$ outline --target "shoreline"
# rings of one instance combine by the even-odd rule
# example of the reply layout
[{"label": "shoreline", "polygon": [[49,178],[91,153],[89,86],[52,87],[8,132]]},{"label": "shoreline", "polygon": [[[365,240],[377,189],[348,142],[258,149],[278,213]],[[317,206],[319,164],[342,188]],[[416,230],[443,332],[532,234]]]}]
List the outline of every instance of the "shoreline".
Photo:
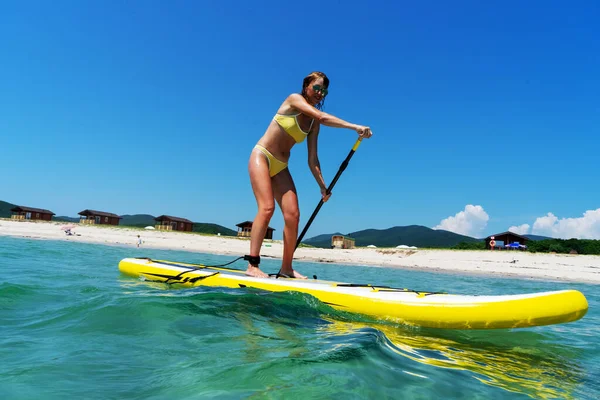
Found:
[{"label": "shoreline", "polygon": [[[366,248],[344,249],[330,249],[299,247],[294,254],[294,261],[367,266],[385,268],[394,268],[435,273],[459,274],[503,278],[515,278],[595,284],[600,284],[600,256],[535,253],[512,251],[423,249]],[[82,225],[50,221],[18,221],[7,219],[0,219],[0,236],[47,240],[57,240],[137,248],[137,234],[144,240],[140,248],[184,251],[239,256],[249,253],[249,238],[242,238],[167,231],[145,230],[141,228],[119,227],[103,225]],[[261,252],[261,257],[280,259],[283,251],[282,240],[265,240]],[[65,225],[74,225],[73,236],[69,236],[60,228]]]}]

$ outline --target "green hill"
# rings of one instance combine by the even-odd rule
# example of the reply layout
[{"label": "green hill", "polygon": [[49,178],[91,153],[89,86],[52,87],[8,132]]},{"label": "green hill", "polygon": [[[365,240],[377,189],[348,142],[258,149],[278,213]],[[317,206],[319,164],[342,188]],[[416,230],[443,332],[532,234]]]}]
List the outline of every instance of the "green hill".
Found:
[{"label": "green hill", "polygon": [[[119,225],[124,226],[143,227],[156,225],[155,217],[147,214],[137,214],[133,215],[123,215]],[[237,236],[237,232],[219,225],[211,223],[206,223],[194,222],[193,232],[212,234],[220,234],[226,236]]]},{"label": "green hill", "polygon": [[80,219],[77,217],[58,216],[54,216],[52,219],[52,221],[65,222],[74,223],[78,223]]},{"label": "green hill", "polygon": [[199,223],[195,222],[194,224],[193,231],[196,232],[210,234],[220,234],[224,236],[237,236],[237,231],[235,231],[213,223]]},{"label": "green hill", "polygon": [[325,234],[320,235],[307,239],[303,240],[302,244],[303,243],[312,245],[316,247],[329,248],[331,244],[331,239],[333,235],[337,235],[350,236],[339,232],[335,232],[337,233]]},{"label": "green hill", "polygon": [[[435,230],[427,227],[416,225],[410,226],[398,226],[382,230],[370,229],[349,233],[345,235],[355,239],[355,246],[361,246],[374,245],[380,247],[394,247],[401,245],[435,248],[448,248],[456,245],[461,242],[474,243],[482,240],[470,237],[443,230]],[[327,248],[331,247],[331,237],[333,234],[321,235],[305,240],[305,243],[316,247]]]},{"label": "green hill", "polygon": [[122,219],[120,221],[119,225],[122,226],[144,227],[149,226],[153,226],[156,224],[155,217],[151,215],[145,214],[136,214],[134,215],[121,215]]},{"label": "green hill", "polygon": [[[382,230],[370,229],[344,234],[355,239],[356,246],[375,245],[379,247],[395,247],[402,244],[410,246],[423,247],[446,248],[452,247],[462,242],[469,243],[480,242],[485,239],[478,239],[443,230],[437,230],[417,225],[398,226]],[[194,232],[227,236],[237,236],[237,231],[212,223],[204,223],[194,222]],[[146,214],[136,214],[134,215],[123,215],[119,225],[138,227],[155,226],[154,216]],[[336,235],[343,235],[337,231],[336,233],[320,235],[304,240],[303,243],[317,247],[326,248],[331,248],[331,236]],[[17,205],[0,200],[0,218],[11,218],[11,209]],[[74,223],[79,221],[79,217],[55,216],[52,220]],[[548,237],[535,235],[523,235],[529,239],[538,241],[552,239]]]},{"label": "green hill", "polygon": [[[137,214],[133,215],[123,215],[119,225],[124,226],[143,227],[156,225],[155,217],[147,214]],[[224,236],[237,236],[237,232],[235,231],[213,223],[206,223],[194,222],[193,231],[194,232],[210,234],[220,234]]]},{"label": "green hill", "polygon": [[[155,226],[156,222],[154,216],[147,214],[136,214],[132,215],[123,215],[118,226],[129,226],[142,228],[148,226]],[[237,231],[212,223],[206,223],[194,222],[193,232],[212,234],[216,235],[220,234],[224,236],[237,236]],[[3,201],[0,201],[0,218],[10,218],[13,213],[9,210],[17,205]],[[55,216],[51,220],[60,222],[77,223],[79,222],[79,217]]]},{"label": "green hill", "polygon": [[12,208],[16,207],[16,205],[4,201],[0,201],[0,218],[10,218],[12,214],[13,213],[9,210]]},{"label": "green hill", "polygon": [[522,235],[530,240],[538,241],[545,240],[549,240],[554,238],[544,236],[528,234]]}]

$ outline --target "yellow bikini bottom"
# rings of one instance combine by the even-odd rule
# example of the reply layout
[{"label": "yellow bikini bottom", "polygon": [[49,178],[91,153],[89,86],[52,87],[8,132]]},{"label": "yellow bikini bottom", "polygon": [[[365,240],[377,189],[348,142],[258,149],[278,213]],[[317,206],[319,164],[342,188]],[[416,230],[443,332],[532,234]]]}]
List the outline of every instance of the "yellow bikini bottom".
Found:
[{"label": "yellow bikini bottom", "polygon": [[257,144],[254,148],[259,150],[266,156],[268,163],[269,167],[269,171],[270,177],[273,177],[283,170],[286,169],[288,164],[279,160],[272,155],[267,149],[262,146]]}]

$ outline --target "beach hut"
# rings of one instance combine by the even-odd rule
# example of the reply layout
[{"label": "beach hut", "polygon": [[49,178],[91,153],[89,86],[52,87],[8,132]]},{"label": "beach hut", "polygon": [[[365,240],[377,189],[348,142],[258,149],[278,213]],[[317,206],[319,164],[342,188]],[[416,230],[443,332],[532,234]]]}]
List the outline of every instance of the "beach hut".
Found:
[{"label": "beach hut", "polygon": [[341,235],[333,235],[332,237],[331,248],[344,249],[351,249],[355,248],[355,239],[352,238],[347,236]]},{"label": "beach hut", "polygon": [[9,210],[12,212],[11,219],[18,220],[36,220],[51,221],[55,213],[45,209],[34,208],[30,207],[21,206],[17,206]]},{"label": "beach hut", "polygon": [[[250,237],[251,235],[252,226],[253,222],[251,221],[245,221],[236,225],[238,228],[237,236],[240,237]],[[273,237],[273,233],[275,229],[271,227],[268,227],[264,238],[267,239],[272,239]]]},{"label": "beach hut", "polygon": [[509,248],[511,244],[516,243],[522,245],[522,249],[526,248],[526,243],[528,240],[528,238],[512,232],[508,231],[506,232],[500,233],[488,236],[485,240],[486,244],[486,249],[491,249],[490,241],[494,240],[495,248]]},{"label": "beach hut", "polygon": [[79,224],[90,224],[99,225],[103,224],[108,225],[119,225],[121,217],[115,214],[106,212],[86,209],[78,213],[80,216]]},{"label": "beach hut", "polygon": [[157,225],[154,227],[158,230],[171,230],[189,232],[193,231],[193,222],[187,219],[183,218],[165,215],[160,216],[155,218],[155,221],[157,221]]}]

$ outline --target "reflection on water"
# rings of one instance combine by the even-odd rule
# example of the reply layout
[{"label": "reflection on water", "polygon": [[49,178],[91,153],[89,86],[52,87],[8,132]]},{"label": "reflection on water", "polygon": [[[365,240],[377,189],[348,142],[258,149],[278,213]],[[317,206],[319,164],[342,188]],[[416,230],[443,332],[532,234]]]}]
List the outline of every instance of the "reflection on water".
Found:
[{"label": "reflection on water", "polygon": [[575,398],[574,391],[584,378],[584,370],[574,362],[578,357],[577,350],[570,349],[548,342],[548,337],[531,331],[471,331],[467,333],[463,331],[411,329],[403,326],[357,322],[342,322],[329,318],[324,318],[331,323],[320,328],[333,335],[348,335],[367,330],[375,330],[384,340],[385,346],[394,353],[420,363],[441,368],[466,370],[473,373],[473,377],[483,383],[501,388],[513,392],[525,394],[535,398]]}]

